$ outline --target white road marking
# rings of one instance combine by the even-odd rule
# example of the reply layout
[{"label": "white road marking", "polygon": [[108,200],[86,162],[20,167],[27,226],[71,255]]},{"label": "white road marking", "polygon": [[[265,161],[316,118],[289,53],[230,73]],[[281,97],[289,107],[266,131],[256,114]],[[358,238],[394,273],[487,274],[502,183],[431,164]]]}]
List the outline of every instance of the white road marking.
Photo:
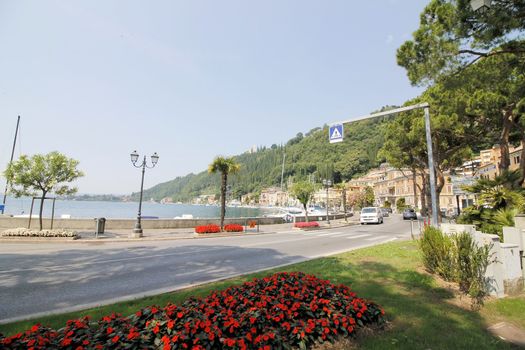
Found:
[{"label": "white road marking", "polygon": [[365,239],[367,241],[374,241],[382,239],[387,238],[387,236],[375,236],[377,237],[373,237]]},{"label": "white road marking", "polygon": [[353,239],[367,237],[372,235],[370,234],[361,234],[363,235],[359,235],[346,237],[348,239]]},{"label": "white road marking", "polygon": [[325,236],[331,236],[344,234],[348,234],[348,232],[334,232],[330,233],[326,233],[318,234],[316,235],[320,237]]}]

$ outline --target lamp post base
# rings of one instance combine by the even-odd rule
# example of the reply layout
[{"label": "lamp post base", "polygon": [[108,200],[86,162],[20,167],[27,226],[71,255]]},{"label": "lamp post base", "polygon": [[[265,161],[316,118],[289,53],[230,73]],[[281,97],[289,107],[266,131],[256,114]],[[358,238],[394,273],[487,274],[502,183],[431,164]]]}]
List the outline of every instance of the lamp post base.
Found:
[{"label": "lamp post base", "polygon": [[134,230],[132,231],[134,232],[130,233],[129,238],[139,238],[143,237],[143,233],[141,229],[140,232],[136,232],[139,230]]}]

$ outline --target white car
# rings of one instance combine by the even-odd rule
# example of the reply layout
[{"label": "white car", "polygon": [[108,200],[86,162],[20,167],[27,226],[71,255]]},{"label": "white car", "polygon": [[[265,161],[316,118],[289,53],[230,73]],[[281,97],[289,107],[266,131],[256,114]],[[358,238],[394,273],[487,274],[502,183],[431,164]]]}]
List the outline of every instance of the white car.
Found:
[{"label": "white car", "polygon": [[382,224],[383,222],[383,217],[381,209],[378,207],[366,207],[361,210],[360,218],[360,222],[363,226],[363,224],[371,223]]}]

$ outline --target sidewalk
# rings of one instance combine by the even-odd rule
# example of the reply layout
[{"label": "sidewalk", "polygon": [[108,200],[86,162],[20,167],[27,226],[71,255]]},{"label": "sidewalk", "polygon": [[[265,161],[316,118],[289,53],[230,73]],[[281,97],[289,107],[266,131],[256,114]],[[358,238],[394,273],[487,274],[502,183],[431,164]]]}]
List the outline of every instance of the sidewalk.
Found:
[{"label": "sidewalk", "polygon": [[[94,231],[79,231],[81,238],[74,241],[75,242],[97,241],[104,242],[138,241],[143,240],[168,240],[183,239],[206,238],[259,234],[269,234],[293,230],[293,223],[284,223],[286,224],[262,225],[259,226],[259,233],[256,228],[248,228],[247,232],[231,233],[226,232],[214,234],[196,236],[194,232],[194,228],[168,229],[148,229],[144,230],[142,238],[130,238],[133,229],[125,230],[113,230],[107,231],[103,234],[96,237]],[[331,220],[329,225],[324,221],[319,222],[321,229],[330,229],[344,227],[358,224],[355,218],[348,218],[348,223],[343,219]]]}]

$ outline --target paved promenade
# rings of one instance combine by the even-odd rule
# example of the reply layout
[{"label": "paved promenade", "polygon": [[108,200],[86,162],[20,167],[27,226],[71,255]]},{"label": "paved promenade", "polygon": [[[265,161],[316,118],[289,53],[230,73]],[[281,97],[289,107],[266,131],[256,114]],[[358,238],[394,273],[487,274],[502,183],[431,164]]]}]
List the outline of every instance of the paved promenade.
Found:
[{"label": "paved promenade", "polygon": [[[113,230],[107,231],[102,235],[96,236],[94,231],[79,231],[81,238],[72,242],[78,242],[98,240],[102,242],[111,241],[121,241],[160,240],[185,239],[206,238],[210,237],[229,236],[252,234],[260,234],[275,233],[287,231],[293,228],[293,223],[284,223],[286,224],[264,225],[260,225],[258,233],[257,227],[253,228],[248,228],[246,232],[234,233],[220,233],[205,235],[207,234],[196,235],[193,228],[169,229],[148,229],[144,230],[142,238],[129,238],[132,231],[132,227],[128,230]],[[331,220],[329,225],[324,221],[318,221],[321,229],[325,229],[336,228],[359,224],[359,217],[349,217],[347,221],[343,219]]]}]

